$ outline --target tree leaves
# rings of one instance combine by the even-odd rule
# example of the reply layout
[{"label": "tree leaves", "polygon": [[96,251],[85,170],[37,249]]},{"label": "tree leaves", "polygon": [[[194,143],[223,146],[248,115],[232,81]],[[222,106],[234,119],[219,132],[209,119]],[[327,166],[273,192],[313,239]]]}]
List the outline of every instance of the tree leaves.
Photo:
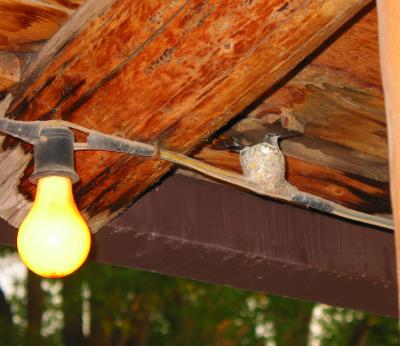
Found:
[{"label": "tree leaves", "polygon": [[[36,276],[25,283],[28,297],[26,301],[20,299],[11,301],[15,309],[10,310],[9,302],[2,298],[0,290],[0,345],[30,345],[24,336],[29,334],[41,339],[41,345],[64,346],[79,344],[85,346],[252,346],[264,345],[291,346],[345,346],[387,346],[400,344],[397,328],[397,321],[387,318],[372,316],[362,312],[333,307],[221,286],[164,276],[158,274],[95,263],[87,263],[80,271],[64,280],[45,280],[45,286]],[[42,318],[42,334],[39,329],[37,319],[44,311],[60,312],[64,317],[64,323],[55,320],[46,322],[56,324],[52,334],[43,334],[44,323]],[[64,285],[60,291],[43,289],[50,281],[52,285]],[[15,318],[25,322],[15,325],[10,318],[12,310]],[[27,314],[27,302],[30,302],[31,313]],[[90,323],[85,333],[81,326]],[[62,304],[54,302],[62,300]]]}]

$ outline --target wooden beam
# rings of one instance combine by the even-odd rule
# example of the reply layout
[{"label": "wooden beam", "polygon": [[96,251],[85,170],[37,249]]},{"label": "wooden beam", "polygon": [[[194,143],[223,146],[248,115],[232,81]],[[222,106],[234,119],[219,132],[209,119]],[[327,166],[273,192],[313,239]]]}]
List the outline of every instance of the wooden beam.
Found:
[{"label": "wooden beam", "polygon": [[[101,2],[89,0],[46,45],[27,71],[28,77],[9,116],[25,120],[62,118],[105,132],[149,142],[157,141],[162,147],[186,153],[223,125],[285,75],[306,56],[365,5],[369,1],[321,0],[302,1],[298,0],[221,1],[151,1],[147,2],[110,0]],[[127,207],[133,200],[170,169],[170,165],[155,159],[128,158],[122,155],[99,152],[90,155],[78,152],[76,162],[81,181],[75,190],[79,205],[87,217],[93,230],[97,230]],[[14,174],[25,177],[18,183],[19,201],[32,199],[33,188],[25,179],[32,168],[31,164],[27,169]],[[0,206],[0,214],[16,225],[21,221],[17,216],[2,214]],[[21,210],[27,207],[21,202],[19,206]],[[2,147],[10,148],[9,142]]]},{"label": "wooden beam", "polygon": [[83,0],[2,0],[0,3],[0,50],[14,52],[32,52],[42,45],[43,42],[51,37],[77,8],[85,1]]},{"label": "wooden beam", "polygon": [[237,154],[226,149],[233,143],[233,137],[246,145],[258,144],[262,141],[267,133],[284,134],[293,129],[299,135],[281,141],[281,147],[286,156],[287,164],[287,180],[300,189],[336,202],[351,208],[369,213],[390,214],[389,177],[385,115],[383,93],[380,76],[376,9],[372,6],[368,6],[355,18],[353,23],[344,27],[323,45],[318,51],[308,58],[291,73],[290,79],[280,84],[260,99],[258,103],[242,114],[242,119],[234,123],[221,132],[219,137],[196,153],[196,158],[229,170],[241,172]]},{"label": "wooden beam", "polygon": [[[391,186],[391,191],[393,210],[394,214],[397,261],[397,282],[400,283],[400,182],[400,108],[400,26],[398,20],[400,16],[400,2],[395,0],[377,0],[378,9],[380,49],[381,57],[381,63],[385,96],[389,141],[389,155]],[[398,303],[400,307],[400,289],[398,292]]]},{"label": "wooden beam", "polygon": [[[343,221],[338,219],[255,196],[229,187],[180,176],[172,176],[142,198],[94,236],[94,248],[92,254],[97,261],[117,265],[154,271],[169,275],[183,277],[242,288],[362,310],[377,314],[396,316],[397,311],[395,302],[396,296],[393,234]],[[3,221],[0,225],[0,243],[15,244],[16,231],[5,226]]]},{"label": "wooden beam", "polygon": [[361,156],[375,157],[387,161],[387,146],[386,123],[383,93],[379,64],[377,21],[375,8],[371,5],[366,7],[354,20],[354,24],[344,27],[299,66],[284,83],[279,85],[266,94],[258,105],[252,108],[246,116],[246,123],[236,125],[239,130],[242,126],[250,130],[259,130],[263,127],[267,130],[268,125],[279,121],[283,127],[303,133],[306,137],[318,139],[356,151]]}]

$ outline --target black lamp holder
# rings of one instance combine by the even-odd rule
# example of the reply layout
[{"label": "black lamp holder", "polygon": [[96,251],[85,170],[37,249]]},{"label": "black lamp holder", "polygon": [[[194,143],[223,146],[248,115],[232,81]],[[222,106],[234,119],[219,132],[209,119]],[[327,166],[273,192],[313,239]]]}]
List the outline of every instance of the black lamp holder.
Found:
[{"label": "black lamp holder", "polygon": [[[101,150],[117,152],[143,156],[153,156],[157,151],[154,146],[100,133],[65,121],[52,120],[48,121],[37,121],[27,122],[3,118],[0,121],[0,131],[21,139],[26,142],[34,145],[34,155],[35,169],[30,179],[34,184],[39,177],[51,175],[65,176],[70,177],[73,182],[79,181],[79,177],[75,171],[74,166],[74,150]],[[73,134],[70,128],[73,128],[84,133],[88,134],[87,143],[75,143]]]}]

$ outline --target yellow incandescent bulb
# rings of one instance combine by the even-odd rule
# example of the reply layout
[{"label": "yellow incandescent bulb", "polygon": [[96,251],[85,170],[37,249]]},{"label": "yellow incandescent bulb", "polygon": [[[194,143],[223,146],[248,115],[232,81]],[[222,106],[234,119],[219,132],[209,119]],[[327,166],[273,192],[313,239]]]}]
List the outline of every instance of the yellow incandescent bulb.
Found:
[{"label": "yellow incandescent bulb", "polygon": [[70,178],[57,176],[45,176],[38,179],[36,196],[32,208],[20,227],[17,238],[18,251],[22,260],[27,267],[38,275],[51,278],[62,277],[72,273],[83,264],[89,252],[91,241],[91,237],[88,227],[76,206],[72,191],[72,183]]}]

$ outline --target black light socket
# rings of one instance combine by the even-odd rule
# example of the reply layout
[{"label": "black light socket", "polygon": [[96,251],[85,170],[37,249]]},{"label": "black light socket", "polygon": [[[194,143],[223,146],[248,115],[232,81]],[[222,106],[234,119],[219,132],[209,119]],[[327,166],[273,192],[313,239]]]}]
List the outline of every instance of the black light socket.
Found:
[{"label": "black light socket", "polygon": [[35,169],[30,179],[33,183],[37,182],[38,178],[45,176],[63,176],[71,178],[73,183],[77,182],[79,178],[74,168],[74,137],[72,131],[66,127],[60,126],[53,126],[43,128],[37,141],[34,145],[34,159]]}]

